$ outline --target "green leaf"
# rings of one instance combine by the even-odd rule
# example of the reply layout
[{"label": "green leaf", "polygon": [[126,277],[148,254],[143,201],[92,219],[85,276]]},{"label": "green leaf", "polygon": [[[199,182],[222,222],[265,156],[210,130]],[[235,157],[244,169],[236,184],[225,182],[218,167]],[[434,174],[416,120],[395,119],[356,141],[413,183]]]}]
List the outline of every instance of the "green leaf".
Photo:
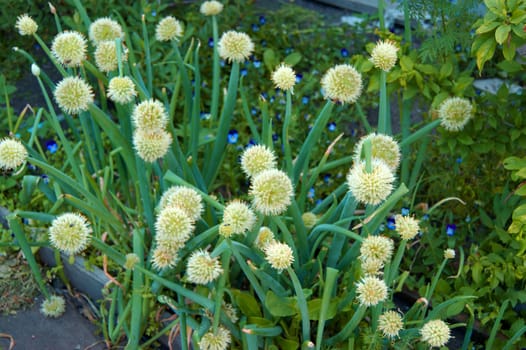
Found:
[{"label": "green leaf", "polygon": [[493,37],[488,37],[480,46],[476,51],[477,65],[479,71],[482,71],[484,64],[493,57],[496,47],[496,43]]},{"label": "green leaf", "polygon": [[[319,320],[320,312],[322,304],[322,299],[313,299],[306,304],[308,305],[309,317],[312,320]],[[325,320],[329,320],[333,318],[337,313],[338,309],[337,307],[339,302],[339,298],[334,298],[330,301]]]},{"label": "green leaf", "polygon": [[276,67],[278,63],[274,52],[272,49],[266,49],[264,52],[263,57],[263,61],[268,70],[272,72]]},{"label": "green leaf", "polygon": [[417,64],[415,67],[423,73],[427,75],[435,75],[437,72],[436,68],[432,65],[428,64]]},{"label": "green leaf", "polygon": [[476,29],[476,34],[481,34],[489,32],[493,30],[498,26],[499,26],[499,22],[488,22],[490,23],[485,23]]},{"label": "green leaf", "polygon": [[298,313],[297,304],[296,299],[292,297],[281,297],[277,295],[272,291],[268,291],[265,298],[265,306],[273,316],[277,317],[281,317],[292,316]]},{"label": "green leaf", "polygon": [[284,63],[288,65],[293,67],[294,66],[301,61],[302,57],[302,55],[298,52],[294,52],[290,54],[284,59]]},{"label": "green leaf", "polygon": [[475,78],[464,76],[459,78],[455,81],[453,88],[453,92],[457,95],[463,95],[464,91],[470,86],[471,86]]},{"label": "green leaf", "polygon": [[512,12],[512,15],[510,21],[513,24],[519,24],[526,20],[526,11],[518,9],[516,9],[516,10]]},{"label": "green leaf", "polygon": [[29,175],[25,175],[22,181],[22,190],[20,193],[20,199],[23,205],[24,204],[28,204],[30,201],[33,195],[33,193],[39,181],[40,177],[36,176]]},{"label": "green leaf", "polygon": [[243,292],[238,290],[233,290],[232,293],[233,293],[236,304],[241,311],[243,315],[247,316],[251,316],[260,317],[262,316],[259,304],[257,300],[255,299],[253,295],[247,292]]},{"label": "green leaf", "polygon": [[523,185],[519,187],[515,192],[516,195],[522,196],[526,196],[526,185]]},{"label": "green leaf", "polygon": [[503,54],[505,59],[509,61],[513,60],[515,56],[516,52],[517,45],[515,44],[514,40],[510,41],[510,42],[503,45]]},{"label": "green leaf", "polygon": [[459,134],[457,138],[460,142],[461,143],[465,145],[470,145],[474,143],[473,139],[467,134]]},{"label": "green leaf", "polygon": [[504,159],[503,164],[505,169],[510,170],[517,170],[526,167],[526,158],[519,158],[517,157],[514,156]]},{"label": "green leaf", "polygon": [[453,65],[449,61],[447,62],[441,66],[440,71],[440,79],[442,79],[446,78],[452,74],[453,72]]},{"label": "green leaf", "polygon": [[509,73],[516,73],[520,71],[522,71],[522,66],[518,62],[511,60],[506,60],[497,64],[497,67],[502,70]]},{"label": "green leaf", "polygon": [[511,26],[509,25],[501,25],[496,29],[495,34],[495,40],[496,40],[498,44],[503,44],[506,40],[511,30]]},{"label": "green leaf", "polygon": [[288,339],[280,337],[279,336],[276,340],[277,344],[279,345],[279,349],[286,350],[296,350],[299,348],[300,344],[296,341],[292,339]]},{"label": "green leaf", "polygon": [[493,228],[494,224],[493,221],[485,211],[481,208],[479,208],[479,211],[480,219],[483,225],[489,228]]},{"label": "green leaf", "polygon": [[414,64],[412,60],[409,56],[402,56],[400,59],[400,65],[403,71],[409,71],[413,69]]},{"label": "green leaf", "polygon": [[480,284],[482,280],[482,264],[481,266],[480,262],[476,262],[472,267],[471,269],[473,281],[477,284]]}]

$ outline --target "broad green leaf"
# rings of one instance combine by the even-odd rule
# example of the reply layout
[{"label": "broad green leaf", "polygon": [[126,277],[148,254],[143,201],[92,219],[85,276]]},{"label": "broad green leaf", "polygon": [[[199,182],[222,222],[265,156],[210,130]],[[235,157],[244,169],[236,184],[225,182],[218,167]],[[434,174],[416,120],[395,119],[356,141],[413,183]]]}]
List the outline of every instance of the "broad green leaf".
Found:
[{"label": "broad green leaf", "polygon": [[263,57],[263,61],[268,70],[272,72],[276,67],[278,63],[274,52],[272,49],[266,49],[264,52]]},{"label": "broad green leaf", "polygon": [[473,139],[467,134],[459,134],[459,136],[457,138],[460,142],[461,143],[465,145],[470,145],[474,143]]},{"label": "broad green leaf", "polygon": [[480,284],[482,281],[482,264],[481,266],[480,262],[476,262],[472,267],[471,269],[473,281],[477,284]]},{"label": "broad green leaf", "polygon": [[462,95],[465,90],[470,86],[471,86],[475,78],[464,76],[456,80],[453,87],[453,92],[457,95]]},{"label": "broad green leaf", "polygon": [[434,75],[437,73],[437,69],[432,65],[428,64],[417,64],[415,67],[423,73],[429,75]]},{"label": "broad green leaf", "polygon": [[526,185],[523,185],[519,187],[515,192],[516,195],[522,196],[526,196]]},{"label": "broad green leaf", "polygon": [[506,40],[511,30],[511,26],[509,25],[501,25],[496,29],[495,34],[495,40],[498,42],[496,43],[503,44]]},{"label": "broad green leaf", "polygon": [[505,59],[509,61],[513,60],[515,56],[516,52],[516,48],[517,48],[515,43],[514,40],[512,40],[508,43],[503,44],[503,54]]},{"label": "broad green leaf", "polygon": [[241,311],[245,316],[249,316],[262,317],[260,307],[258,302],[253,295],[247,292],[243,292],[238,290],[233,290],[234,298],[237,305]]},{"label": "broad green leaf", "polygon": [[521,158],[513,156],[505,159],[504,158],[503,164],[505,169],[510,170],[517,170],[526,167],[526,158]]},{"label": "broad green leaf", "polygon": [[296,341],[292,339],[288,339],[280,337],[278,337],[277,336],[276,341],[279,346],[279,349],[284,350],[296,350],[299,348],[300,344]]},{"label": "broad green leaf", "polygon": [[409,56],[402,56],[400,60],[400,65],[403,71],[409,71],[413,69],[414,64],[412,60]]},{"label": "broad green leaf", "polygon": [[[321,311],[322,299],[313,299],[307,303],[309,314],[309,318],[312,320],[319,320],[320,312]],[[326,319],[324,320],[329,320],[333,318],[337,313],[338,309],[337,308],[339,301],[340,300],[336,298],[332,298],[330,302],[327,312]]]},{"label": "broad green leaf", "polygon": [[490,23],[485,23],[478,27],[476,31],[476,34],[481,34],[489,32],[493,30],[498,26],[499,26],[499,22],[488,22]]},{"label": "broad green leaf", "polygon": [[265,306],[273,316],[277,317],[281,317],[292,316],[298,313],[297,302],[295,298],[291,297],[281,297],[277,295],[272,291],[268,291],[265,298]]},{"label": "broad green leaf", "polygon": [[479,71],[482,71],[484,64],[493,57],[496,47],[496,43],[493,37],[490,37],[486,39],[476,51],[477,65]]},{"label": "broad green leaf", "polygon": [[440,71],[440,79],[442,79],[446,78],[451,75],[453,71],[453,67],[451,63],[452,62],[447,62],[441,66]]},{"label": "broad green leaf", "polygon": [[516,10],[512,12],[512,15],[510,21],[513,24],[519,24],[523,23],[526,19],[526,11],[518,9],[516,9]]},{"label": "broad green leaf", "polygon": [[497,65],[498,68],[508,73],[516,73],[522,71],[522,66],[518,62],[511,60],[504,60],[506,61],[499,62]]},{"label": "broad green leaf", "polygon": [[284,63],[290,66],[294,66],[301,61],[302,57],[302,55],[298,52],[294,52],[290,54],[284,59]]},{"label": "broad green leaf", "polygon": [[403,95],[403,100],[408,100],[415,96],[419,91],[419,89],[415,87],[411,86],[410,86],[404,90]]}]

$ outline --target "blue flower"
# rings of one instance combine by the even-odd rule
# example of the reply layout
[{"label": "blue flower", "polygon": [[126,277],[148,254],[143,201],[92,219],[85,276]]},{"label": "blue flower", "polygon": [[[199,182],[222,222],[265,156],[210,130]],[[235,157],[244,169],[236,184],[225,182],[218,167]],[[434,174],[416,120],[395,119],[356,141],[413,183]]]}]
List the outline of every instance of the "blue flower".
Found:
[{"label": "blue flower", "polygon": [[267,45],[267,41],[263,39],[260,43],[262,47],[266,47]]},{"label": "blue flower", "polygon": [[293,50],[293,48],[291,47],[289,47],[285,49],[285,54],[287,54],[287,55],[291,53]]},{"label": "blue flower", "polygon": [[58,149],[58,145],[55,140],[51,139],[47,141],[46,141],[45,145],[47,150],[52,154],[56,153]]},{"label": "blue flower", "polygon": [[259,22],[262,26],[263,25],[266,23],[266,19],[265,16],[261,15],[260,17],[259,15]]},{"label": "blue flower", "polygon": [[279,121],[281,121],[282,117],[281,119],[281,114],[280,113],[276,113],[275,118]]},{"label": "blue flower", "polygon": [[462,157],[458,157],[457,159],[456,157],[456,162],[457,164],[461,164],[462,162]]},{"label": "blue flower", "polygon": [[249,73],[248,72],[246,68],[242,68],[240,72],[241,76],[245,76]]},{"label": "blue flower", "polygon": [[395,230],[396,229],[396,225],[395,218],[394,216],[389,216],[387,220],[387,228],[391,230]]},{"label": "blue flower", "polygon": [[315,191],[313,187],[311,187],[308,192],[307,197],[307,198],[312,199],[313,199],[315,195]]},{"label": "blue flower", "polygon": [[296,75],[296,83],[302,82],[301,81],[303,77],[304,76],[300,73],[299,73],[297,74]]},{"label": "blue flower", "polygon": [[303,96],[302,99],[302,103],[305,105],[309,103],[309,97],[307,96]]},{"label": "blue flower", "polygon": [[252,24],[251,27],[254,32],[260,31],[259,30],[259,26],[256,24]]},{"label": "blue flower", "polygon": [[250,147],[254,145],[256,145],[256,144],[255,140],[251,138],[248,143],[247,146],[247,148]]},{"label": "blue flower", "polygon": [[152,12],[151,10],[151,14],[154,18],[155,17],[157,13],[154,9]]},{"label": "blue flower", "polygon": [[429,220],[429,215],[428,214],[424,214],[422,217],[422,221],[426,221]]},{"label": "blue flower", "polygon": [[410,212],[408,208],[402,208],[401,211],[401,215],[404,216],[408,216]]},{"label": "blue flower", "polygon": [[471,222],[471,218],[468,214],[468,216],[466,216],[465,221],[466,223],[470,223]]},{"label": "blue flower", "polygon": [[327,124],[327,127],[330,132],[332,132],[336,130],[336,124],[335,122],[331,122]]},{"label": "blue flower", "polygon": [[223,60],[220,61],[220,66],[223,67],[225,66],[226,62]]},{"label": "blue flower", "polygon": [[213,38],[209,38],[208,42],[208,46],[211,48],[215,47],[214,46],[214,40]]},{"label": "blue flower", "polygon": [[234,129],[233,129],[228,132],[228,143],[233,144],[237,143],[239,136],[238,131]]},{"label": "blue flower", "polygon": [[200,119],[202,120],[206,120],[210,119],[211,115],[210,113],[202,112],[200,114]]},{"label": "blue flower", "polygon": [[251,109],[251,113],[252,115],[256,115],[258,111],[255,107],[252,107]]},{"label": "blue flower", "polygon": [[448,224],[446,227],[446,234],[449,236],[453,236],[455,233],[456,229],[456,225],[454,224]]},{"label": "blue flower", "polygon": [[384,224],[380,224],[379,229],[380,233],[381,232],[385,231],[385,225]]},{"label": "blue flower", "polygon": [[49,177],[47,175],[43,174],[42,176],[41,174],[41,177],[45,184],[48,184],[49,182]]},{"label": "blue flower", "polygon": [[347,57],[349,56],[349,52],[346,48],[342,48],[340,51],[342,57]]},{"label": "blue flower", "polygon": [[323,177],[323,181],[327,184],[329,183],[331,179],[331,175],[329,174],[325,174]]},{"label": "blue flower", "polygon": [[27,168],[32,171],[34,171],[38,168],[36,166],[30,163],[27,163]]},{"label": "blue flower", "polygon": [[256,60],[253,61],[253,64],[255,68],[260,68],[261,66],[261,61],[260,61],[256,59]]},{"label": "blue flower", "polygon": [[262,92],[261,95],[261,96],[264,100],[268,100],[268,94],[266,92]]}]

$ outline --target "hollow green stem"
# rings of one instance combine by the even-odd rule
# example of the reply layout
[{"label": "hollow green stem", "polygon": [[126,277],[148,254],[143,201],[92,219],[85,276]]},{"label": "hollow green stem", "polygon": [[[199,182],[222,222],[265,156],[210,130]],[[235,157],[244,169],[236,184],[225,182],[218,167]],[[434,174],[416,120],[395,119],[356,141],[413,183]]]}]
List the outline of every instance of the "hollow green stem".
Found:
[{"label": "hollow green stem", "polygon": [[323,290],[322,297],[322,302],[320,310],[316,339],[316,350],[320,350],[322,345],[323,339],[323,335],[324,329],[329,307],[330,302],[338,275],[339,270],[329,267],[328,267],[326,271],[326,277]]},{"label": "hollow green stem", "polygon": [[[390,134],[390,131],[388,129],[389,120],[390,116],[388,114],[388,105],[389,101],[388,100],[386,80],[387,73],[381,69],[380,74],[380,98],[379,107],[378,128],[378,132],[382,134]],[[383,0],[379,0],[379,9],[380,7],[380,3],[383,3]]]},{"label": "hollow green stem", "polygon": [[288,266],[287,270],[292,280],[295,291],[296,294],[302,322],[302,333],[303,343],[310,341],[310,321],[307,303],[306,298],[304,293],[300,282],[296,274],[292,268]]},{"label": "hollow green stem", "polygon": [[218,51],[217,47],[218,39],[218,29],[217,20],[216,16],[212,16],[212,26],[214,46],[213,53],[213,68],[212,93],[211,110],[210,112],[211,116],[211,120],[214,122],[218,117],[219,96],[220,86],[220,64]]}]

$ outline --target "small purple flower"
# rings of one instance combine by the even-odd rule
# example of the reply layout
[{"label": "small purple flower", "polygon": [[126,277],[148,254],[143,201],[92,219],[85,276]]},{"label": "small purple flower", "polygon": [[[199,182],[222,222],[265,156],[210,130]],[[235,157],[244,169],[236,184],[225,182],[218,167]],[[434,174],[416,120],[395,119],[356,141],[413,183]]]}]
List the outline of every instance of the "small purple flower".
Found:
[{"label": "small purple flower", "polygon": [[446,234],[449,236],[453,236],[455,233],[456,229],[456,225],[454,224],[448,224],[446,227]]},{"label": "small purple flower", "polygon": [[336,124],[335,122],[331,122],[327,124],[327,127],[330,132],[332,132],[336,130]]},{"label": "small purple flower", "polygon": [[208,46],[211,48],[215,47],[214,46],[214,40],[213,38],[209,38],[208,41]]},{"label": "small purple flower", "polygon": [[58,145],[55,140],[51,139],[47,141],[46,141],[45,145],[47,150],[52,154],[56,153],[58,149]]},{"label": "small purple flower", "polygon": [[266,23],[266,19],[265,16],[261,15],[260,17],[259,15],[259,21],[260,25],[264,25]]},{"label": "small purple flower", "polygon": [[395,230],[396,229],[396,225],[395,218],[394,216],[389,216],[387,220],[387,228],[391,230]]},{"label": "small purple flower", "polygon": [[315,195],[315,191],[313,187],[311,187],[308,192],[307,194],[307,198],[312,199],[313,199]]},{"label": "small purple flower", "polygon": [[302,98],[302,102],[304,105],[308,104],[310,99],[309,98],[308,96],[303,96]]},{"label": "small purple flower", "polygon": [[408,216],[410,211],[409,210],[408,208],[402,208],[401,211],[401,215],[404,216]]},{"label": "small purple flower", "polygon": [[347,57],[349,56],[349,52],[346,48],[342,48],[340,51],[342,57]]},{"label": "small purple flower", "polygon": [[233,144],[237,143],[239,136],[238,131],[235,129],[233,129],[228,132],[228,143]]}]

